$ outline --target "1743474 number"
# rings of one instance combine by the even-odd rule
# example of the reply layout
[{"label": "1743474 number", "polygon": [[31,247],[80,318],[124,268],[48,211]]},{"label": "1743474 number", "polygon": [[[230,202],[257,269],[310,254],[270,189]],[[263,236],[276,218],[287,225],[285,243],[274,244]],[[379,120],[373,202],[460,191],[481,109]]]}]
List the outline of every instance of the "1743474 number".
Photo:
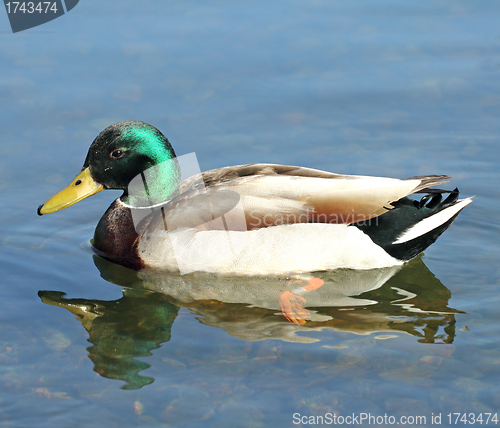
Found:
[{"label": "1743474 number", "polygon": [[447,415],[448,421],[450,425],[458,425],[462,424],[466,425],[469,424],[471,425],[476,424],[483,425],[493,424],[498,425],[498,414],[496,413],[449,413]]},{"label": "1743474 number", "polygon": [[7,8],[7,14],[28,13],[30,14],[35,13],[45,14],[50,13],[57,13],[57,2],[40,1],[38,2],[9,2],[5,3],[6,8]]}]

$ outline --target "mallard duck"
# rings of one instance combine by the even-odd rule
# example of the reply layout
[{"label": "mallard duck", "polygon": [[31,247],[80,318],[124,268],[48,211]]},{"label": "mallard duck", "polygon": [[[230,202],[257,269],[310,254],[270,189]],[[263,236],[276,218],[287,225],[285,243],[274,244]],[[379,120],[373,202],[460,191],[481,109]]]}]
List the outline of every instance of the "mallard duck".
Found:
[{"label": "mallard duck", "polygon": [[[370,269],[400,265],[416,256],[433,243],[472,199],[458,199],[458,190],[448,191],[431,188],[447,181],[450,177],[442,175],[418,176],[402,179],[345,175],[301,167],[270,164],[251,164],[220,168],[184,179],[182,166],[167,138],[155,127],[141,121],[125,121],[111,125],[99,134],[91,145],[82,169],[68,186],[38,207],[38,215],[60,211],[104,189],[120,189],[124,193],[111,204],[97,225],[92,244],[96,253],[111,261],[137,270],[176,271],[184,273],[198,270],[226,274],[260,275],[302,273],[341,268]],[[406,196],[416,193],[425,193],[419,201]],[[443,193],[450,194],[443,200]],[[313,282],[308,289],[315,289]]]}]

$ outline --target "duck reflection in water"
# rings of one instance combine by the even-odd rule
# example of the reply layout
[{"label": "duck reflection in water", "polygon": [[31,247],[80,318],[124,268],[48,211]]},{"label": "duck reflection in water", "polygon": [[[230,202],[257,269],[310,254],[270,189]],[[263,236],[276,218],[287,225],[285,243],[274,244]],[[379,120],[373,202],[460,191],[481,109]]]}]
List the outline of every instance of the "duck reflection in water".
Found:
[{"label": "duck reflection in water", "polygon": [[180,307],[189,308],[203,324],[220,328],[232,336],[251,341],[270,339],[305,343],[318,341],[314,336],[295,333],[326,329],[361,334],[399,331],[415,336],[420,343],[452,343],[455,336],[455,314],[461,312],[448,307],[450,292],[427,268],[419,257],[405,266],[361,271],[345,270],[317,273],[318,278],[324,281],[323,286],[302,296],[296,309],[307,321],[291,323],[280,313],[280,298],[285,292],[297,289],[296,280],[277,278],[228,277],[211,274],[169,275],[134,271],[94,256],[94,261],[104,279],[123,287],[123,297],[113,301],[65,298],[62,291],[40,291],[39,295],[44,303],[65,308],[75,314],[89,334],[89,357],[94,364],[94,370],[103,377],[125,381],[124,389],[136,389],[155,381],[138,373],[151,366],[135,358],[151,356],[152,351],[170,340],[172,327]]}]

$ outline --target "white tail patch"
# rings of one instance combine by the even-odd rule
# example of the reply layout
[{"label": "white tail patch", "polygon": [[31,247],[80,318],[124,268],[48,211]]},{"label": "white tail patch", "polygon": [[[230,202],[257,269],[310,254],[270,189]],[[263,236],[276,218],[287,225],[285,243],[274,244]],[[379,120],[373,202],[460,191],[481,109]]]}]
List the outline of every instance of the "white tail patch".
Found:
[{"label": "white tail patch", "polygon": [[455,215],[467,205],[472,202],[472,198],[467,198],[458,201],[453,205],[429,217],[422,220],[400,235],[394,244],[400,244],[411,240],[423,235],[435,229],[443,224]]}]

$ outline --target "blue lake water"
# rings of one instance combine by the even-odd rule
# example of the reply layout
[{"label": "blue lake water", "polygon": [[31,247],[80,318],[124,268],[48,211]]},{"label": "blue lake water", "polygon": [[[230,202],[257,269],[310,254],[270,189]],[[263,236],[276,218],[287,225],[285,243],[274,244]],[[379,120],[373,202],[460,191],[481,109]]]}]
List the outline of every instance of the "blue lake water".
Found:
[{"label": "blue lake water", "polygon": [[[499,174],[500,148],[500,2],[295,1],[256,2],[102,2],[82,0],[70,13],[42,26],[12,35],[6,14],[0,13],[0,186],[2,197],[0,249],[0,426],[5,427],[119,427],[128,426],[231,427],[306,426],[310,416],[353,415],[427,417],[412,426],[428,426],[440,415],[444,426],[451,425],[448,413],[500,414]],[[431,174],[450,174],[463,196],[476,196],[451,227],[422,256],[395,272],[321,272],[327,286],[309,306],[314,318],[299,328],[280,315],[276,297],[281,283],[271,278],[230,279],[198,274],[183,277],[143,275],[109,264],[93,255],[90,244],[95,225],[118,192],[105,191],[62,212],[39,218],[35,212],[39,204],[71,181],[83,164],[89,145],[101,130],[118,120],[141,119],[164,131],[179,155],[195,152],[202,170],[254,162],[299,165],[341,173],[398,177]]]}]

